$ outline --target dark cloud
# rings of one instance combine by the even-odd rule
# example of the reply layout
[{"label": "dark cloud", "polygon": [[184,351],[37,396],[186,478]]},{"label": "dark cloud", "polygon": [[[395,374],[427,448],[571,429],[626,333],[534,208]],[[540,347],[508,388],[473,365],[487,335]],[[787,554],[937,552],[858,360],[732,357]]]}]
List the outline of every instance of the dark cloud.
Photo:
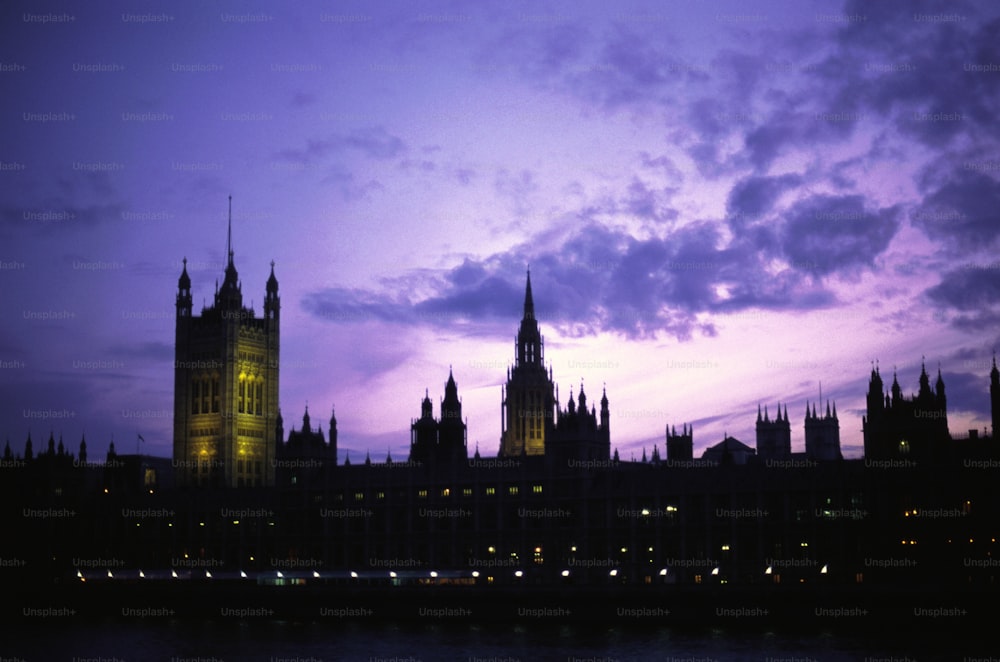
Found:
[{"label": "dark cloud", "polygon": [[[933,239],[945,242],[950,246],[962,250],[967,250],[994,246],[1000,236],[1000,182],[971,168],[955,170],[945,182],[926,196],[911,216],[912,223]],[[978,164],[990,162],[966,161],[964,165],[974,167]]]},{"label": "dark cloud", "polygon": [[978,264],[970,263],[961,268],[946,273],[938,284],[928,289],[925,294],[930,301],[939,306],[969,313],[985,312],[1000,303],[1000,262]]},{"label": "dark cloud", "polygon": [[[671,336],[687,340],[696,334],[715,335],[715,324],[699,318],[702,313],[722,315],[750,308],[781,310],[825,308],[836,303],[834,296],[817,283],[805,281],[791,268],[774,274],[765,267],[770,258],[745,241],[721,247],[723,239],[716,223],[692,223],[661,238],[637,239],[624,231],[584,221],[555,246],[540,250],[535,247],[549,243],[532,242],[479,261],[469,259],[424,286],[434,293],[424,298],[331,287],[305,296],[302,307],[316,317],[330,321],[355,323],[370,320],[465,329],[475,335],[509,334],[510,324],[520,316],[524,287],[522,269],[530,262],[535,288],[535,300],[539,318],[569,335],[589,335],[607,330],[631,337]],[[402,287],[395,291],[413,291]]]},{"label": "dark cloud", "polygon": [[[821,79],[833,85],[831,97],[842,99],[852,98],[883,116],[892,118],[900,132],[933,147],[946,146],[960,136],[983,136],[1000,137],[995,119],[995,110],[1000,94],[1000,80],[988,72],[976,71],[975,66],[1000,62],[1000,19],[983,17],[985,5],[968,3],[915,2],[900,0],[878,3],[878,8],[860,0],[850,0],[845,6],[845,14],[866,15],[869,20],[847,23],[838,34],[840,48],[832,59],[838,62],[819,71]],[[916,20],[920,16],[960,16],[962,20],[944,21]]]},{"label": "dark cloud", "polygon": [[800,271],[820,276],[872,266],[875,258],[884,251],[899,228],[901,215],[897,206],[872,211],[866,208],[864,198],[858,195],[838,196],[816,195],[796,203],[788,212],[781,239],[782,249],[795,268]]},{"label": "dark cloud", "polygon": [[761,220],[769,213],[780,196],[786,191],[801,184],[803,179],[794,173],[776,177],[752,176],[739,181],[731,188],[727,201],[727,220],[734,231],[738,231],[748,225]]}]

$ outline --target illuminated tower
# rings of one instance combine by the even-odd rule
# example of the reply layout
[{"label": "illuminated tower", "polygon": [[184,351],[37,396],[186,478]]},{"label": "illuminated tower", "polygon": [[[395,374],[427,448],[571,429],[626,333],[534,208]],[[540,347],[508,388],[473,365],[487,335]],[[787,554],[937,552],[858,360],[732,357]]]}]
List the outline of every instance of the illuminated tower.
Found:
[{"label": "illuminated tower", "polygon": [[231,236],[231,198],[227,240],[227,264],[221,289],[217,284],[213,305],[202,309],[200,317],[192,314],[191,280],[186,270],[186,258],[178,284],[176,321],[173,459],[179,485],[233,487],[274,485],[275,432],[279,425],[278,400],[280,299],[273,261],[266,285],[262,319],[253,310],[243,305],[241,286],[234,263]]},{"label": "illuminated tower", "polygon": [[535,316],[529,269],[527,279],[523,315],[516,339],[515,363],[512,369],[508,369],[507,383],[502,396],[502,432],[499,456],[540,455],[545,454],[546,431],[552,426],[555,402],[551,369],[546,370],[543,359],[544,345]]}]

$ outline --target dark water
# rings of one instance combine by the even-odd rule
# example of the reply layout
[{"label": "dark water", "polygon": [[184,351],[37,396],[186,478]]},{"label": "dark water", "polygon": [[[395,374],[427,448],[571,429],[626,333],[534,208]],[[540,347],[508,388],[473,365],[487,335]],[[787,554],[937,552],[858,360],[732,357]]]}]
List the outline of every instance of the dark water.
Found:
[{"label": "dark water", "polygon": [[396,662],[420,660],[454,660],[470,662],[508,662],[538,660],[593,660],[598,661],[655,660],[663,662],[707,662],[711,660],[754,660],[760,662],[861,661],[868,662],[943,660],[971,661],[1000,658],[987,636],[973,640],[947,632],[880,632],[823,631],[801,632],[645,629],[575,625],[528,626],[514,625],[478,626],[343,623],[333,628],[329,624],[276,622],[198,623],[165,620],[155,621],[39,626],[0,630],[0,662],[20,661],[117,662],[148,660],[183,662],[234,661],[292,662],[350,660],[369,662]]}]

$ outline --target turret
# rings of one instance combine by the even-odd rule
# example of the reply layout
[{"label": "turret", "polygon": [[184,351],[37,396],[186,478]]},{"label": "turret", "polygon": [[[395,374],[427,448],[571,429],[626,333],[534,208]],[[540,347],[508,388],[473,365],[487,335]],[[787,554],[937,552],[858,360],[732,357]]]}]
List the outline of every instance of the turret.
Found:
[{"label": "turret", "polygon": [[330,425],[329,432],[330,456],[332,462],[335,466],[337,464],[338,440],[337,422],[334,410],[332,406],[331,411]]},{"label": "turret", "polygon": [[283,419],[279,408],[275,423],[275,441],[276,447],[280,447],[285,442],[284,434]]},{"label": "turret", "polygon": [[185,256],[183,262],[182,273],[179,278],[178,283],[178,292],[176,300],[176,316],[179,318],[189,318],[192,313],[191,281],[186,269],[187,260]]},{"label": "turret", "polygon": [[943,410],[946,408],[946,402],[945,387],[939,365],[937,379],[935,385],[935,401],[937,407]]},{"label": "turret", "polygon": [[266,283],[266,292],[264,304],[264,314],[266,319],[275,320],[279,319],[280,305],[280,300],[278,294],[278,282],[275,276],[274,269],[275,263],[272,259],[271,264],[271,270],[270,275]]},{"label": "turret", "polygon": [[927,374],[924,362],[922,360],[921,373],[919,383],[919,390],[918,397],[922,400],[926,400],[931,396],[931,392],[929,382],[929,377]]},{"label": "turret", "polygon": [[601,406],[600,421],[601,419],[601,426],[607,436],[609,434],[609,424],[610,420],[609,407],[609,402],[606,395],[606,387],[602,393],[602,397],[600,402]]}]

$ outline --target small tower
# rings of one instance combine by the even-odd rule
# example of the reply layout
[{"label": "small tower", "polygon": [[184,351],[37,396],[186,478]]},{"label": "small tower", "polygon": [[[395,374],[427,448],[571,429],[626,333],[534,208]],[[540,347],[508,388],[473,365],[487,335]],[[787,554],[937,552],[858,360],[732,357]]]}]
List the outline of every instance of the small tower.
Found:
[{"label": "small tower", "polygon": [[810,460],[821,461],[842,460],[839,435],[839,422],[837,417],[835,402],[832,409],[828,400],[825,416],[818,416],[814,404],[811,413],[807,402],[805,422],[805,439],[806,455]]},{"label": "small tower", "polygon": [[337,463],[338,442],[337,422],[334,409],[332,406],[331,413],[329,434],[330,462],[335,466]]},{"label": "small tower", "polygon": [[438,424],[433,417],[433,406],[428,393],[425,389],[425,397],[421,402],[421,417],[411,422],[411,441],[409,461],[422,464],[428,464],[433,460],[437,440]]},{"label": "small tower", "polygon": [[787,404],[783,416],[781,406],[779,402],[775,419],[771,421],[766,405],[762,417],[759,405],[756,426],[756,438],[757,456],[765,460],[782,460],[791,457],[790,424],[787,415]]},{"label": "small tower", "polygon": [[693,427],[689,428],[688,424],[684,423],[681,434],[677,434],[675,427],[667,426],[666,433],[666,443],[667,463],[676,462],[690,462],[693,458]]},{"label": "small tower", "polygon": [[441,418],[438,428],[437,458],[439,462],[459,462],[467,459],[467,433],[466,424],[462,419],[462,403],[458,396],[457,386],[450,368],[449,375],[445,388],[445,396],[441,404]]}]

